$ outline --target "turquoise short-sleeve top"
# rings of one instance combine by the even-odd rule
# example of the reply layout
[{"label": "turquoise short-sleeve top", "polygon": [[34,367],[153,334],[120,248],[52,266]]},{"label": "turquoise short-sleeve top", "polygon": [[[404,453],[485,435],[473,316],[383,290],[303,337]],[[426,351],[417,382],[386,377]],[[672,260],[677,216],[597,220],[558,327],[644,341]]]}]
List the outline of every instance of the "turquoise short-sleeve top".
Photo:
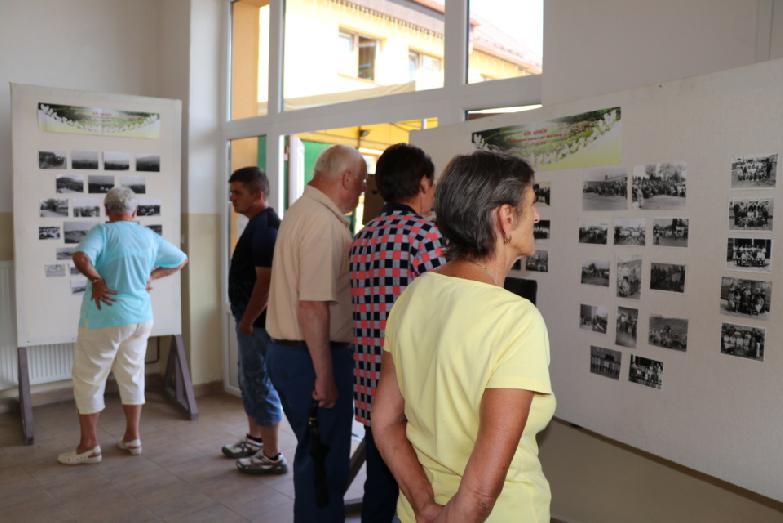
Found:
[{"label": "turquoise short-sleeve top", "polygon": [[175,268],[182,264],[187,258],[184,252],[150,229],[132,221],[119,221],[96,225],[79,244],[77,250],[86,254],[109,288],[116,291],[115,301],[110,307],[103,303],[99,311],[92,299],[92,284],[88,284],[82,301],[79,326],[83,328],[94,329],[140,323],[152,321],[153,317],[150,295],[146,288],[151,272],[157,268]]}]

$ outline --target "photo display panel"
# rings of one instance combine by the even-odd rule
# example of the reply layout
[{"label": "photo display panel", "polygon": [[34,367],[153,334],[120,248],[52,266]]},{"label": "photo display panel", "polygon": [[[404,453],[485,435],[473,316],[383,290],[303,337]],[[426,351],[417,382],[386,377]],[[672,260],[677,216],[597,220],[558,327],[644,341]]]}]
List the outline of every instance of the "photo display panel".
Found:
[{"label": "photo display panel", "polygon": [[608,437],[783,502],[783,461],[779,435],[783,433],[783,326],[777,319],[783,312],[783,264],[776,205],[781,202],[777,162],[783,152],[783,61],[779,60],[723,72],[434,129],[412,133],[411,142],[430,153],[440,173],[452,156],[482,149],[502,151],[528,158],[536,170],[536,205],[544,225],[536,228],[536,254],[514,266],[510,275],[538,281],[537,304],[547,324],[551,343],[551,377],[558,404],[555,416]]},{"label": "photo display panel", "polygon": [[[14,250],[16,293],[17,345],[26,346],[74,342],[76,338],[81,304],[88,282],[76,269],[72,261],[74,250],[92,227],[107,221],[103,201],[106,193],[115,186],[126,186],[136,193],[139,206],[136,221],[180,246],[181,186],[181,101],[97,93],[12,84]],[[180,274],[156,281],[151,293],[155,320],[152,336],[181,334]]]}]

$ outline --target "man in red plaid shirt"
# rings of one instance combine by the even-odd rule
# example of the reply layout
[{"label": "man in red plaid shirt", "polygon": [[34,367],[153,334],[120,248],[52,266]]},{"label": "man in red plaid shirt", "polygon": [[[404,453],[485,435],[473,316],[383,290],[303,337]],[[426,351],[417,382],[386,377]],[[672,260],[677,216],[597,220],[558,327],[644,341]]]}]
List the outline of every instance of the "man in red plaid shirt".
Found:
[{"label": "man in red plaid shirt", "polygon": [[354,402],[356,419],[365,425],[367,446],[367,476],[362,507],[362,522],[391,522],[395,514],[398,492],[398,486],[382,459],[373,440],[370,426],[372,402],[380,376],[386,319],[396,299],[416,277],[445,263],[444,248],[439,230],[427,216],[431,213],[434,197],[434,166],[428,155],[419,148],[402,143],[390,146],[378,160],[376,168],[376,184],[386,204],[379,216],[367,223],[354,239],[350,251],[350,265],[354,330]]}]

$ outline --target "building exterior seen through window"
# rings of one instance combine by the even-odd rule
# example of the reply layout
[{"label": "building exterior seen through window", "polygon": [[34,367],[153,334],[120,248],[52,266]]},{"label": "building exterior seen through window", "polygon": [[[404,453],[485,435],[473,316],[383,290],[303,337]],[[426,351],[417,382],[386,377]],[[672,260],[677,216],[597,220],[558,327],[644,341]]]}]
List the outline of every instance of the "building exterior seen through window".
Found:
[{"label": "building exterior seen through window", "polygon": [[[444,80],[444,25],[447,2],[443,0],[285,0],[283,86],[284,110],[293,110],[400,93],[442,88]],[[541,52],[543,17],[542,0],[469,0],[468,83],[542,73]],[[269,0],[235,0],[232,4],[232,119],[267,114]]]}]

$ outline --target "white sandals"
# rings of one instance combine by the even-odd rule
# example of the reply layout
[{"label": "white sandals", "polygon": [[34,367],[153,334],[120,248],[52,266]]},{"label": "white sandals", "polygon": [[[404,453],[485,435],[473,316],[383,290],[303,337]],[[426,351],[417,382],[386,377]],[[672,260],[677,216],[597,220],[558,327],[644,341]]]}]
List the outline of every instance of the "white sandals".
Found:
[{"label": "white sandals", "polygon": [[95,447],[84,452],[79,453],[75,450],[60,454],[57,459],[59,463],[66,465],[96,464],[101,462],[102,458],[100,445],[96,445]]},{"label": "white sandals", "polygon": [[140,438],[126,442],[121,440],[116,444],[117,448],[126,452],[132,455],[140,455],[142,452],[142,447]]}]

